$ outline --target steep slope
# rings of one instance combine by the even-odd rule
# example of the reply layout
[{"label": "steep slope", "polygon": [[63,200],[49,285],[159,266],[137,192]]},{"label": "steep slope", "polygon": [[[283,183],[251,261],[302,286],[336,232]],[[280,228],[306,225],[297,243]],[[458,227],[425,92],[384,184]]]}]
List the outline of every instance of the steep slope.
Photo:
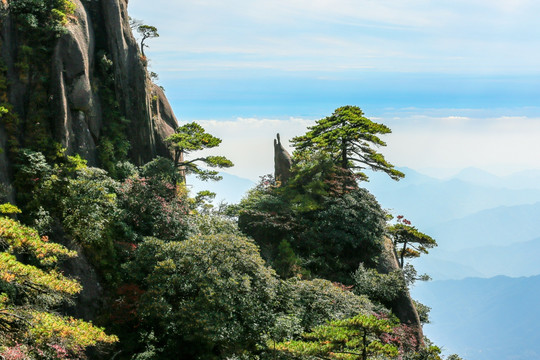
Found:
[{"label": "steep slope", "polygon": [[[143,164],[157,155],[168,156],[168,151],[163,140],[173,132],[177,125],[177,121],[162,90],[151,82],[146,69],[146,60],[140,53],[130,27],[126,0],[73,1],[76,9],[70,17],[63,35],[46,43],[37,41],[25,32],[19,25],[20,20],[11,12],[11,3],[6,4],[1,20],[1,57],[5,67],[3,75],[7,84],[3,96],[12,107],[12,112],[18,119],[16,126],[0,120],[0,145],[4,150],[9,148],[8,139],[13,137],[21,148],[35,144],[36,118],[42,123],[39,131],[66,148],[68,154],[79,154],[88,160],[90,165],[102,165],[106,158],[106,147],[112,147],[109,152],[122,152],[114,142],[111,146],[104,140],[120,136],[124,139],[129,158],[136,164]],[[0,158],[1,181],[6,184],[9,170],[13,160],[3,154]],[[25,51],[42,46],[45,54],[37,65],[25,57]],[[21,63],[27,61],[30,65],[21,71]]]},{"label": "steep slope", "polygon": [[[43,0],[43,7],[22,7],[25,2],[13,0],[0,2],[0,126],[0,186],[11,188],[6,197],[0,190],[0,204],[7,198],[14,204],[16,198],[12,188],[14,164],[19,150],[26,147],[51,154],[58,152],[58,146],[65,148],[68,155],[80,154],[91,165],[110,169],[117,161],[130,160],[139,166],[157,156],[169,156],[169,151],[164,141],[178,127],[176,118],[161,88],[152,83],[146,68],[147,60],[141,54],[130,27],[126,0],[70,0],[74,5],[74,10],[68,14],[60,31],[24,22],[32,16],[39,21],[50,21],[52,12],[44,14],[54,2]],[[65,274],[78,278],[84,289],[69,313],[88,319],[95,319],[103,300],[103,290],[99,277],[79,245],[66,236],[62,227],[58,225],[51,239],[78,251],[79,256],[64,265]]]}]

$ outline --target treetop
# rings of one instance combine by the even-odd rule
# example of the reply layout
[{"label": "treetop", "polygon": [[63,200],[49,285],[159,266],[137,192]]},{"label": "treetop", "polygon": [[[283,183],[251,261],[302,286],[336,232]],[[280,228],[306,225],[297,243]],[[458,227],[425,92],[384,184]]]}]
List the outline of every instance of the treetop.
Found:
[{"label": "treetop", "polygon": [[296,154],[306,151],[321,151],[331,154],[333,158],[342,168],[354,171],[359,178],[367,179],[367,176],[360,170],[367,169],[386,172],[394,181],[404,177],[403,173],[395,169],[393,165],[386,161],[383,155],[372,147],[386,146],[385,142],[376,135],[392,133],[386,125],[374,122],[366,117],[361,109],[356,106],[347,105],[336,109],[332,115],[317,121],[315,125],[308,128],[308,132],[291,140],[296,149]]}]

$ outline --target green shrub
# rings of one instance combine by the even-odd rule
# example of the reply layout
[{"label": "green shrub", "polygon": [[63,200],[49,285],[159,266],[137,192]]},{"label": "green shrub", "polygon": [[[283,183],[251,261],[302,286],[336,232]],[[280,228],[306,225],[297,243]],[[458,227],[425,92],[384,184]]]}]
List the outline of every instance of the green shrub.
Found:
[{"label": "green shrub", "polygon": [[57,37],[65,33],[65,26],[67,25],[69,18],[74,12],[76,7],[74,3],[68,0],[11,0],[9,10],[23,28],[28,31],[32,31],[39,34],[48,35],[53,37]]},{"label": "green shrub", "polygon": [[308,281],[292,278],[280,283],[280,302],[279,311],[288,316],[293,316],[297,318],[303,331],[309,331],[317,326],[322,325],[331,320],[338,320],[352,317],[360,313],[367,314],[373,311],[374,307],[370,300],[365,296],[359,296],[354,294],[346,287],[340,284],[331,282],[323,279],[316,279]]},{"label": "green shrub", "polygon": [[128,265],[127,270],[141,285],[145,292],[140,302],[141,329],[154,337],[154,341],[146,341],[146,345],[156,347],[157,358],[183,358],[220,359],[253,351],[264,345],[265,337],[274,322],[273,303],[276,295],[277,281],[274,271],[268,268],[260,256],[256,245],[247,239],[233,235],[196,236],[181,242],[166,242],[156,239],[148,239],[138,247],[134,260]]},{"label": "green shrub", "polygon": [[383,274],[379,273],[374,269],[365,268],[361,263],[358,269],[354,274],[353,277],[355,283],[354,292],[359,295],[365,295],[372,300],[385,304],[389,304],[399,296],[407,288],[405,280],[400,269],[398,269],[388,274]]}]

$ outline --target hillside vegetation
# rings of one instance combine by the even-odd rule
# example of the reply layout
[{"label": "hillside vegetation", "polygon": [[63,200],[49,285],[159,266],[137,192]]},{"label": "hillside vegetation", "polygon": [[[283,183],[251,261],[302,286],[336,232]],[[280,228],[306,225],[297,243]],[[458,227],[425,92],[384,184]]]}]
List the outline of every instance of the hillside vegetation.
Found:
[{"label": "hillside vegetation", "polygon": [[[84,2],[64,0],[13,0],[2,3],[2,57],[5,64],[0,70],[0,165],[1,173],[0,214],[0,358],[9,359],[360,359],[441,360],[440,349],[423,337],[422,324],[429,321],[429,308],[410,299],[409,286],[423,277],[407,261],[428,253],[437,243],[401,215],[394,222],[372,194],[358,185],[367,178],[366,169],[382,172],[397,181],[404,176],[377,150],[386,145],[381,137],[392,130],[367,118],[358,106],[343,106],[292,141],[296,149],[287,168],[265,177],[237,204],[215,207],[208,202],[216,195],[206,191],[191,195],[184,182],[190,174],[205,180],[220,180],[217,169],[234,165],[216,149],[221,141],[194,122],[179,127],[162,90],[151,82],[146,57],[132,36],[130,25],[152,33],[142,41],[158,36],[154,26],[129,23],[124,0]],[[214,155],[198,156],[203,149],[214,149]]]}]

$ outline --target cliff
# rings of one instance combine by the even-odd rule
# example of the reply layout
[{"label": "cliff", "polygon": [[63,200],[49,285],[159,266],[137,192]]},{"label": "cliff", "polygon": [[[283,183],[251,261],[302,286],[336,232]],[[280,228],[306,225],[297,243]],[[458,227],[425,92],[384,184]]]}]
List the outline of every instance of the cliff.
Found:
[{"label": "cliff", "polygon": [[[177,121],[163,91],[150,80],[146,67],[146,59],[141,55],[129,25],[126,0],[73,0],[75,11],[69,15],[62,36],[46,41],[21,27],[21,20],[17,18],[11,2],[4,2],[0,35],[1,56],[5,86],[3,96],[16,120],[10,123],[4,119],[0,123],[0,147],[9,151],[10,146],[28,147],[43,139],[36,140],[36,132],[67,149],[67,154],[79,154],[93,166],[104,166],[107,161],[120,160],[122,156],[107,154],[107,147],[110,153],[127,152],[127,158],[136,164],[143,164],[158,155],[168,156],[169,152],[163,141],[177,126]],[[5,184],[9,182],[10,169],[13,161],[6,150],[0,157],[0,181]],[[124,144],[114,143],[119,134],[125,140]],[[50,48],[37,55],[39,46]]]},{"label": "cliff", "polygon": [[[392,303],[391,308],[392,312],[399,318],[402,323],[408,325],[411,329],[420,347],[424,346],[422,325],[416,308],[411,297],[408,289],[404,289]],[[385,237],[384,242],[384,248],[383,252],[379,258],[378,270],[380,273],[387,274],[400,268],[393,244],[389,238]]]},{"label": "cliff", "polygon": [[[110,169],[117,161],[128,160],[137,165],[142,165],[158,155],[166,157],[171,155],[164,141],[177,127],[177,120],[162,89],[151,82],[146,66],[147,61],[141,54],[130,27],[126,0],[71,0],[74,6],[59,31],[46,27],[48,20],[40,19],[40,10],[31,7],[20,10],[21,1],[1,1],[0,7],[0,109],[8,109],[0,115],[0,185],[8,188],[7,199],[15,204],[15,195],[10,186],[13,180],[13,170],[20,148],[29,148],[51,154],[63,147],[68,155],[78,154],[88,161],[88,165]],[[81,248],[66,236],[61,226],[56,226],[53,240],[78,251],[79,256],[64,263],[64,272],[80,281],[84,289],[69,312],[85,319],[94,319],[102,303],[103,292],[99,278]],[[34,27],[21,14],[34,16],[38,25]],[[44,0],[45,7],[55,2]],[[0,190],[0,204],[3,196]]]}]

